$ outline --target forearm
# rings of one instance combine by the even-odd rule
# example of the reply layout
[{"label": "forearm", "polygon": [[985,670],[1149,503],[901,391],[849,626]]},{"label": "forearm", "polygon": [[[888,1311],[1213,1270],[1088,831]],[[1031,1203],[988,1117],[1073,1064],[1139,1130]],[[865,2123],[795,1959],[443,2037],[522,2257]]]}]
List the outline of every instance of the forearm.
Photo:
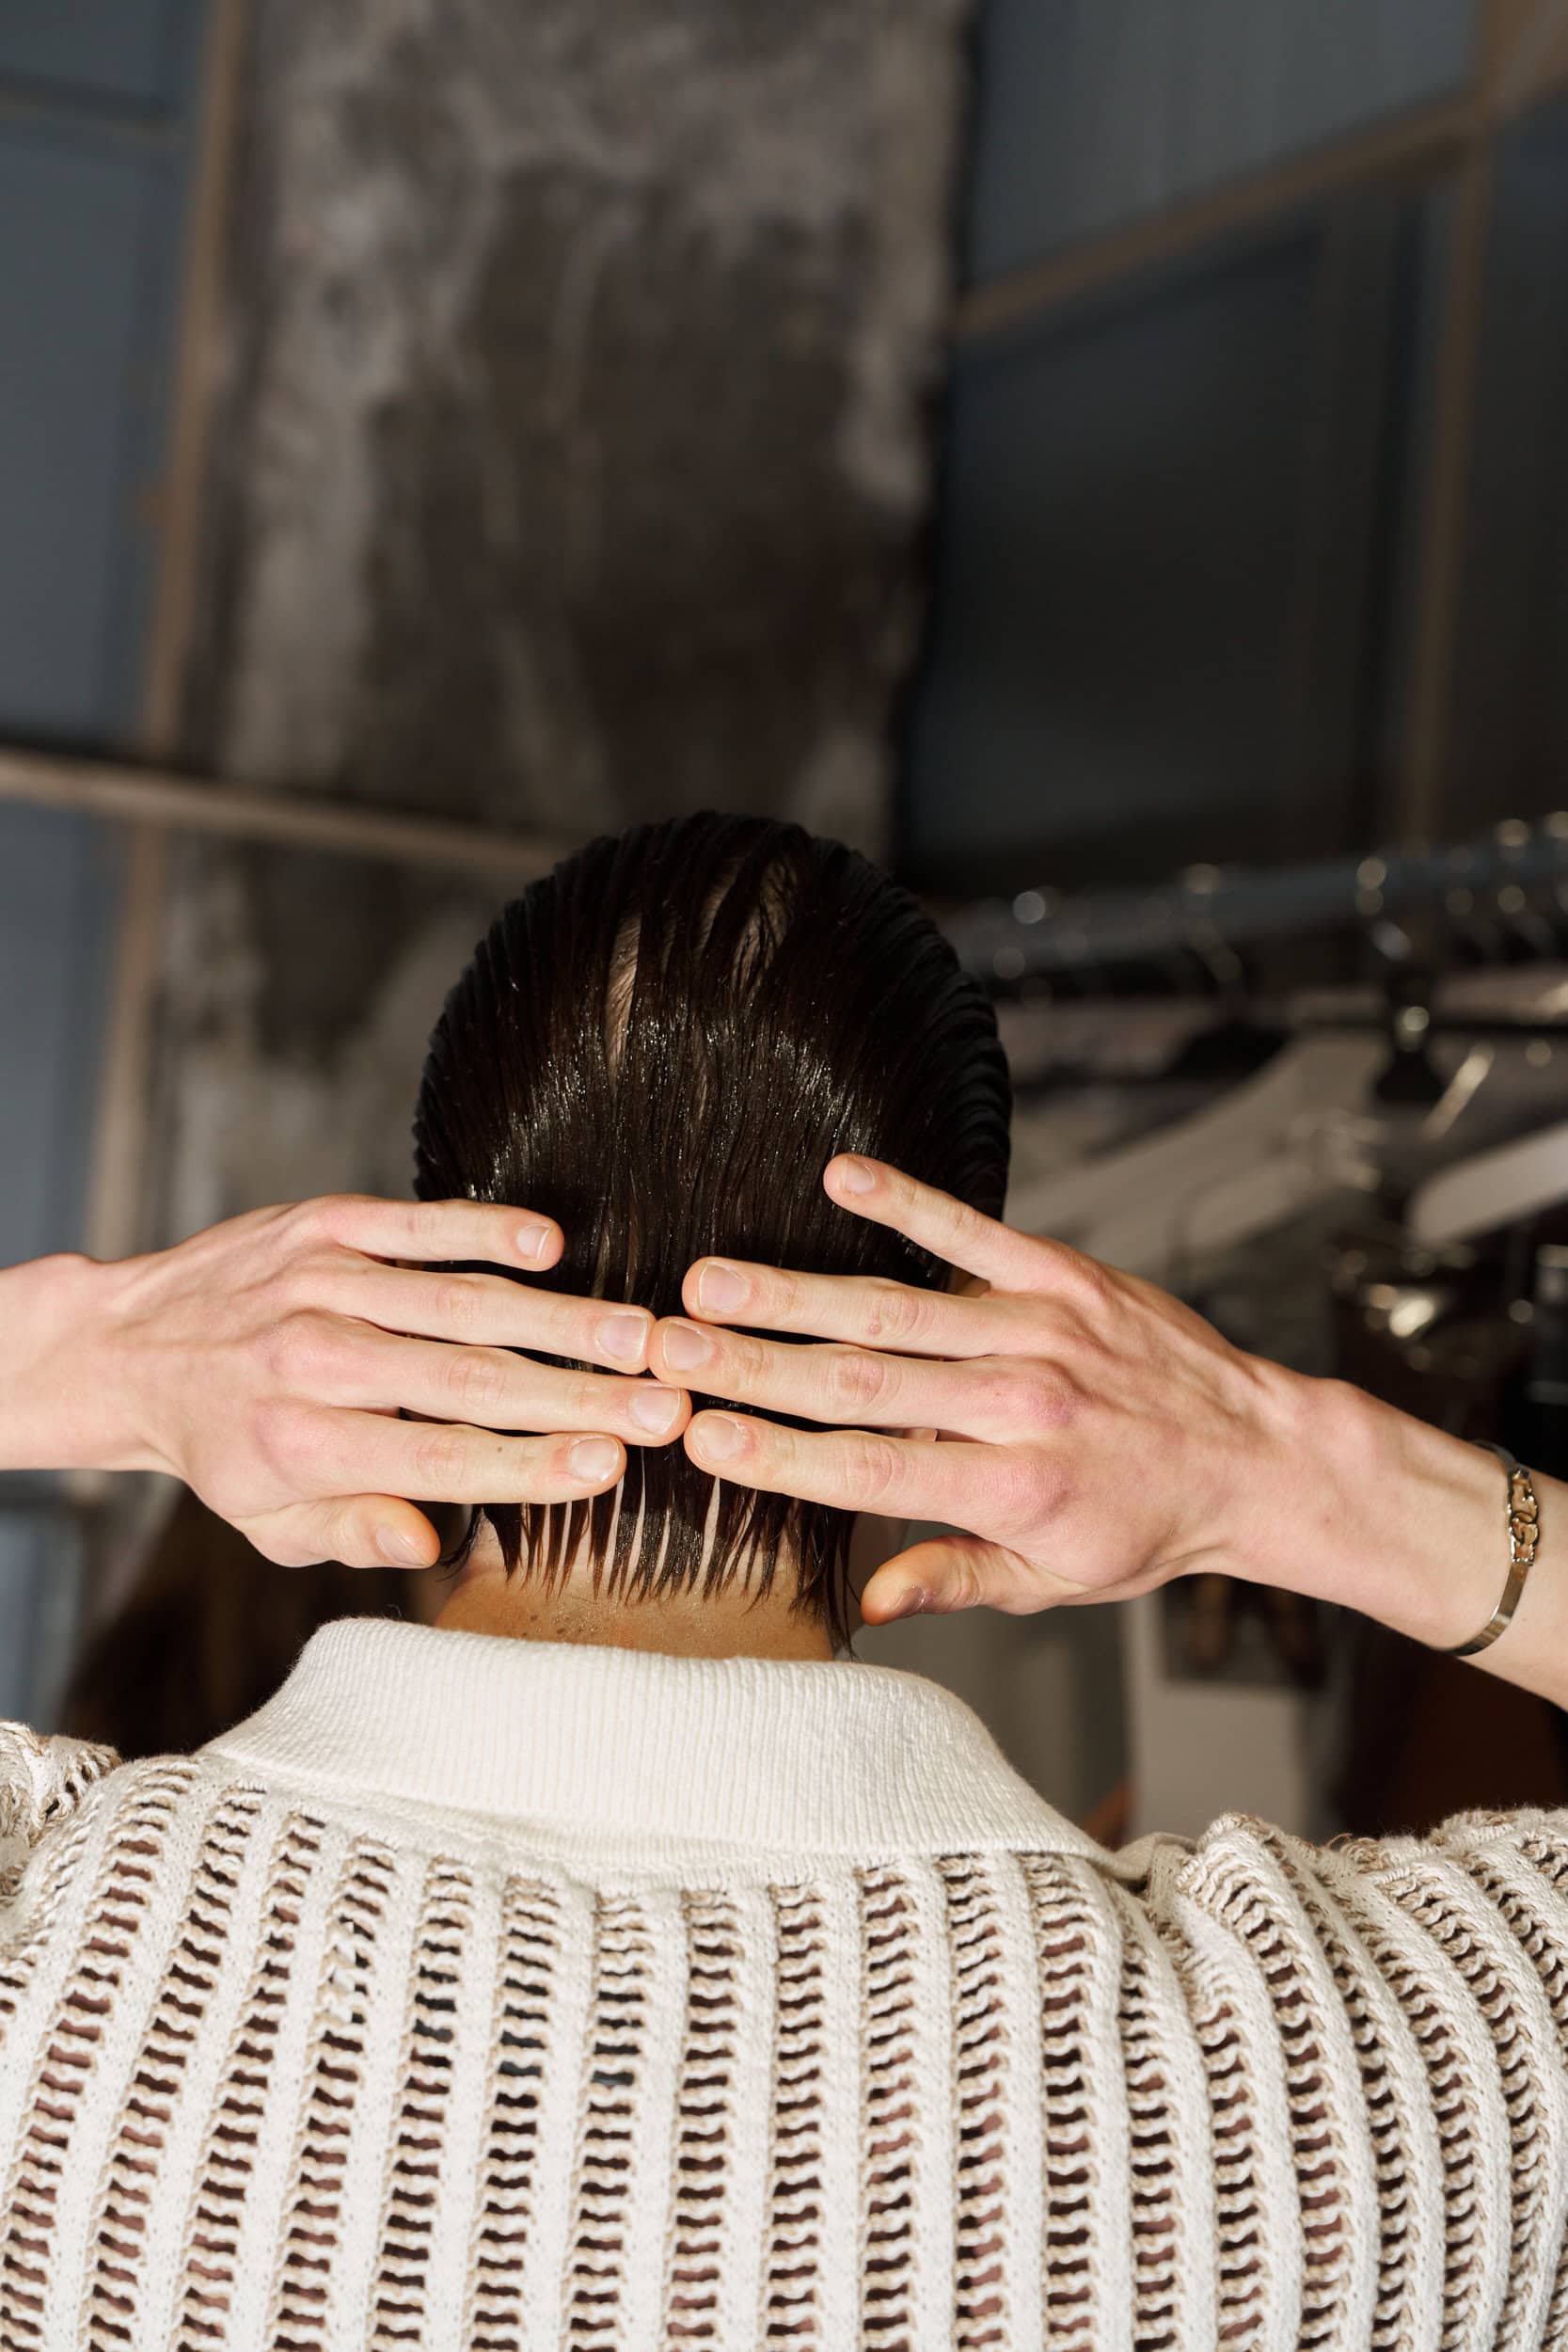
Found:
[{"label": "forearm", "polygon": [[140,1467],[149,1458],[135,1438],[133,1415],[112,1370],[104,1335],[112,1318],[117,1269],[79,1256],[56,1255],[0,1270],[0,1470],[49,1470]]},{"label": "forearm", "polygon": [[[1505,1472],[1494,1454],[1436,1430],[1339,1382],[1302,1382],[1291,1406],[1297,1417],[1291,1497],[1270,1553],[1279,1572],[1269,1581],[1355,1609],[1423,1643],[1446,1649],[1468,1639],[1488,1620],[1501,1594],[1509,1567]],[[1533,1471],[1541,1510],[1540,1549],[1509,1628],[1469,1663],[1568,1707],[1568,1486]]]}]

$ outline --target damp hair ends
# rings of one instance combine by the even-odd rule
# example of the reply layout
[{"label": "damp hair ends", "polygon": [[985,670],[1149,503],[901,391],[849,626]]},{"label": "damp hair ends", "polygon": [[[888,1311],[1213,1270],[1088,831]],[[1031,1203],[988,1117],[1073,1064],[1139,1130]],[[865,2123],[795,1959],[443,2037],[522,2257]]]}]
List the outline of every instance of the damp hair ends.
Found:
[{"label": "damp hair ends", "polygon": [[[797,827],[706,814],[595,840],[504,908],[448,998],[429,1049],[415,1120],[418,1196],[526,1205],[559,1219],[566,1242],[561,1262],[536,1281],[665,1313],[682,1312],[681,1281],[693,1261],[707,1253],[942,1288],[949,1269],[896,1234],[845,1212],[822,1189],[825,1165],[842,1152],[876,1156],[992,1216],[1001,1213],[1006,1185],[1011,1090],[990,1006],[915,900],[858,853]],[[555,1583],[586,1542],[596,1589],[625,1600],[744,1585],[762,1596],[784,1569],[796,1580],[796,1602],[843,1640],[851,1514],[711,1479],[676,1446],[629,1452],[620,1487],[571,1505],[484,1505],[469,1534],[488,1520],[507,1565]],[[694,1395],[693,1410],[727,1400]]]}]

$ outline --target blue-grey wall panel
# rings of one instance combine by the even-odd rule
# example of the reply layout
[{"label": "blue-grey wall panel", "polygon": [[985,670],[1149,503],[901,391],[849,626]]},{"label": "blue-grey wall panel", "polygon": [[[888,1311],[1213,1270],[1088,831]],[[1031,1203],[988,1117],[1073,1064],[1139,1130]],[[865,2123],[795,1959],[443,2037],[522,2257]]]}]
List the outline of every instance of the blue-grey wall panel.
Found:
[{"label": "blue-grey wall panel", "polygon": [[139,282],[148,225],[149,183],[145,164],[133,152],[94,151],[54,135],[13,131],[0,139],[0,505],[7,552],[0,564],[0,722],[13,731],[79,730],[112,723],[119,589],[131,517],[125,513],[127,411],[134,400]]},{"label": "blue-grey wall panel", "polygon": [[1481,331],[1478,348],[1473,441],[1458,640],[1450,691],[1446,820],[1456,829],[1509,815],[1533,816],[1568,805],[1568,448],[1562,428],[1568,406],[1568,103],[1559,102],[1509,127],[1497,143],[1493,182]]},{"label": "blue-grey wall panel", "polygon": [[5,0],[0,9],[0,77],[26,81],[143,107],[162,107],[178,98],[191,0]]},{"label": "blue-grey wall panel", "polygon": [[134,723],[145,572],[151,560],[147,519],[135,510],[157,453],[149,435],[163,351],[162,323],[168,285],[166,162],[155,155],[79,137],[65,130],[0,126],[0,732],[86,737],[122,735]]},{"label": "blue-grey wall panel", "polygon": [[80,1245],[98,1076],[103,1008],[118,915],[119,860],[116,832],[94,819],[0,804],[0,1264]]},{"label": "blue-grey wall panel", "polygon": [[1298,609],[1305,449],[1317,240],[1306,230],[1280,246],[1184,277],[1156,293],[965,358],[954,388],[931,658],[916,701],[906,815],[910,862],[927,882],[962,865],[967,880],[1005,882],[1014,854],[1050,880],[1053,849],[1113,867],[1167,831],[1191,859],[1267,850],[1277,820],[1267,801],[1277,775],[1290,701],[1291,628]]},{"label": "blue-grey wall panel", "polygon": [[114,743],[134,736],[140,707],[143,652],[156,559],[155,495],[163,459],[182,254],[182,220],[207,12],[194,0],[0,0],[0,82],[16,102],[0,108],[0,733]]},{"label": "blue-grey wall panel", "polygon": [[1060,245],[1107,230],[1434,98],[1463,83],[1470,67],[1475,0],[989,0],[982,15],[967,268],[976,281],[1025,264]]},{"label": "blue-grey wall panel", "polygon": [[[155,552],[151,499],[161,469],[194,102],[206,13],[198,0],[0,0],[0,738],[25,736],[106,744],[135,739]],[[0,805],[0,1263],[80,1244],[119,897],[117,835],[95,822]],[[48,1716],[70,1639],[77,1544],[64,1505],[12,1479],[0,1479],[0,1711]]]}]

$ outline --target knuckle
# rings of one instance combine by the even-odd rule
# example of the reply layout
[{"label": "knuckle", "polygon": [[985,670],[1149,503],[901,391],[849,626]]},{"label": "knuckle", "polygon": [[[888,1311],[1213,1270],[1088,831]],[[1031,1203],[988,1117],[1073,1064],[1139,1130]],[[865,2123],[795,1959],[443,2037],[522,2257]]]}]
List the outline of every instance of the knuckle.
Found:
[{"label": "knuckle", "polygon": [[413,1448],[412,1464],[422,1494],[440,1500],[445,1489],[461,1482],[467,1459],[467,1442],[458,1431],[437,1424],[423,1424]]},{"label": "knuckle", "polygon": [[291,1248],[297,1248],[329,1240],[333,1237],[331,1228],[334,1200],[330,1198],[314,1198],[292,1205],[282,1212],[277,1229]]},{"label": "knuckle", "polygon": [[315,1533],[315,1540],[325,1548],[324,1556],[354,1567],[383,1564],[375,1549],[371,1529],[366,1525],[362,1507],[348,1502],[331,1511]]},{"label": "knuckle", "polygon": [[471,1278],[459,1275],[446,1275],[438,1278],[435,1300],[436,1313],[450,1334],[460,1334],[472,1329],[480,1311],[480,1294]]},{"label": "knuckle", "polygon": [[981,1605],[986,1596],[983,1581],[974,1561],[966,1554],[959,1557],[954,1565],[943,1587],[943,1606],[955,1612],[967,1611]]},{"label": "knuckle", "polygon": [[1109,1307],[1115,1284],[1110,1272],[1097,1261],[1079,1252],[1071,1252],[1064,1268],[1064,1283],[1081,1312],[1096,1316]]},{"label": "knuckle", "polygon": [[864,1504],[873,1508],[891,1494],[898,1475],[898,1456],[891,1440],[872,1436],[858,1436],[851,1440],[848,1460],[852,1481]]},{"label": "knuckle", "polygon": [[286,1315],[270,1333],[266,1351],[269,1367],[286,1388],[299,1392],[321,1389],[336,1367],[337,1353],[328,1319],[306,1309],[297,1309]]},{"label": "knuckle", "polygon": [[482,1418],[504,1406],[514,1382],[510,1365],[490,1355],[470,1350],[455,1355],[446,1371],[445,1388],[451,1402],[462,1409],[467,1418]]},{"label": "knuckle", "polygon": [[876,1287],[869,1302],[866,1322],[867,1336],[879,1340],[911,1340],[923,1337],[929,1328],[933,1311],[929,1295],[892,1282]]},{"label": "knuckle", "polygon": [[825,1395],[835,1418],[850,1418],[876,1406],[888,1386],[886,1367],[874,1356],[851,1347],[831,1350],[823,1365]]},{"label": "knuckle", "polygon": [[361,1196],[335,1194],[322,1197],[298,1204],[293,1214],[299,1237],[319,1242],[340,1244],[350,1220],[364,1204]]},{"label": "knuckle", "polygon": [[800,1312],[803,1302],[802,1286],[794,1274],[784,1270],[776,1270],[757,1278],[758,1296],[765,1308],[786,1322]]},{"label": "knuckle", "polygon": [[1059,1464],[1037,1457],[1033,1459],[1007,1459],[1001,1466],[995,1504],[1004,1523],[1011,1527],[1034,1527],[1057,1517],[1069,1497],[1066,1474]]},{"label": "knuckle", "polygon": [[274,1473],[290,1485],[298,1484],[321,1459],[325,1450],[322,1427],[316,1415],[287,1399],[275,1399],[257,1406],[251,1430],[258,1453]]},{"label": "knuckle", "polygon": [[936,1248],[942,1252],[954,1255],[976,1236],[981,1228],[981,1221],[975,1212],[965,1203],[946,1195],[939,1195],[932,1204],[933,1221],[937,1228]]},{"label": "knuckle", "polygon": [[735,1382],[744,1399],[755,1401],[776,1392],[776,1384],[795,1370],[796,1359],[808,1358],[811,1350],[774,1341],[727,1333],[720,1336],[720,1354],[716,1363],[701,1373],[705,1385],[721,1377]]},{"label": "knuckle", "polygon": [[322,1309],[336,1279],[352,1262],[335,1244],[317,1236],[310,1247],[295,1251],[268,1286],[268,1295],[286,1313],[300,1314]]},{"label": "knuckle", "polygon": [[550,1410],[560,1414],[562,1428],[607,1428],[625,1400],[626,1385],[613,1376],[590,1372],[562,1377],[559,1396]]},{"label": "knuckle", "polygon": [[1073,1396],[1065,1383],[1036,1371],[1024,1370],[1004,1377],[1003,1403],[1008,1420],[1032,1436],[1040,1437],[1054,1435],[1069,1426],[1073,1417]]}]

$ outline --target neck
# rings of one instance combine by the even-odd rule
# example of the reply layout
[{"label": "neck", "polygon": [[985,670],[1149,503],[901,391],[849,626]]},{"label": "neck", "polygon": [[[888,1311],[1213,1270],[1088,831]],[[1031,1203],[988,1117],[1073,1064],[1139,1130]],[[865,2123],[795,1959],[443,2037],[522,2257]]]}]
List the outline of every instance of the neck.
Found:
[{"label": "neck", "polygon": [[767,1597],[736,1586],[712,1598],[696,1592],[629,1601],[594,1591],[590,1563],[581,1555],[550,1588],[521,1569],[508,1576],[493,1537],[485,1529],[436,1621],[439,1629],[559,1644],[584,1644],[705,1658],[751,1657],[800,1661],[827,1660],[832,1651],[824,1624],[793,1607],[793,1578],[784,1563]]}]

